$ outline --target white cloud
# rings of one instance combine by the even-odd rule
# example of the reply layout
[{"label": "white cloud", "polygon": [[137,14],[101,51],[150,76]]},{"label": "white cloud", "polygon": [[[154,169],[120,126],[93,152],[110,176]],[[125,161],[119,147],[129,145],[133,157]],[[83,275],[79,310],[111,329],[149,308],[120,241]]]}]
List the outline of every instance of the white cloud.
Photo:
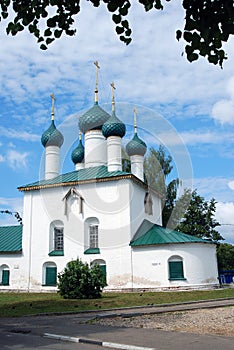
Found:
[{"label": "white cloud", "polygon": [[212,109],[211,114],[215,121],[216,121],[222,124],[234,124],[234,76],[228,80],[227,85],[227,92],[228,98],[219,100],[219,101],[215,103]]},{"label": "white cloud", "polygon": [[217,209],[216,217],[218,221],[222,224],[227,224],[234,225],[234,203],[232,202],[218,202],[216,205],[216,211]]},{"label": "white cloud", "polygon": [[4,156],[3,157],[0,153],[0,163],[5,161]]},{"label": "white cloud", "polygon": [[233,102],[234,100],[234,76],[230,78],[227,84],[227,91],[230,96],[230,97],[232,100]]},{"label": "white cloud", "polygon": [[[21,131],[3,127],[0,127],[0,135],[10,138],[14,139],[18,139],[26,141],[37,141],[41,138],[38,135],[29,133],[25,131]],[[9,143],[12,145],[13,145],[13,143]]]},{"label": "white cloud", "polygon": [[14,150],[9,150],[7,153],[7,160],[9,164],[10,167],[14,169],[26,168],[27,166],[27,159],[30,153],[26,152],[21,153]]},{"label": "white cloud", "polygon": [[212,111],[212,116],[214,119],[222,124],[234,124],[234,101],[225,99],[219,101],[213,106]]},{"label": "white cloud", "polygon": [[228,181],[228,185],[231,190],[234,190],[234,180],[233,180],[229,182]]},{"label": "white cloud", "polygon": [[218,202],[216,205],[216,219],[221,225],[220,229],[218,226],[218,229],[222,235],[225,239],[227,243],[231,243],[234,244],[234,203],[232,202]]},{"label": "white cloud", "polygon": [[217,202],[232,202],[233,200],[233,194],[228,184],[229,184],[230,180],[229,178],[221,177],[213,177],[199,178],[195,178],[194,181],[194,188],[197,189],[199,195],[203,196],[206,200],[209,200],[214,197]]}]

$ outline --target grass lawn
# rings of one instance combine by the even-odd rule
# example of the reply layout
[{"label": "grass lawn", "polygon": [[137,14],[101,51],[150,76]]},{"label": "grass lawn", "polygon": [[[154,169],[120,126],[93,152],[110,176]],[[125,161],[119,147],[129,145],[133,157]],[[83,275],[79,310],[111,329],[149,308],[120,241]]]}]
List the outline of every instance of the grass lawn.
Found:
[{"label": "grass lawn", "polygon": [[101,299],[83,299],[85,300],[63,299],[58,293],[6,293],[4,292],[0,293],[0,317],[11,317],[44,313],[51,312],[65,312],[69,311],[76,312],[83,310],[93,310],[111,308],[115,308],[135,306],[142,306],[154,304],[170,303],[201,300],[234,297],[234,288],[224,288],[224,289],[197,291],[163,292],[126,293],[104,293]]}]

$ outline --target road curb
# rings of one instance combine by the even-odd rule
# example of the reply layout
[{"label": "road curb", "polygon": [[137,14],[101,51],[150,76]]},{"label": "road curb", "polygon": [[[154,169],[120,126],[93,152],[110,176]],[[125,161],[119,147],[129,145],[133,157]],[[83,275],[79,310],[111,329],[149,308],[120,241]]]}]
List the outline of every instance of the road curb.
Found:
[{"label": "road curb", "polygon": [[47,338],[54,339],[62,341],[78,343],[91,344],[100,346],[108,348],[116,349],[131,350],[157,350],[154,348],[144,347],[132,345],[118,343],[110,342],[104,342],[102,341],[85,338],[74,337],[49,333],[44,333],[43,336]]}]

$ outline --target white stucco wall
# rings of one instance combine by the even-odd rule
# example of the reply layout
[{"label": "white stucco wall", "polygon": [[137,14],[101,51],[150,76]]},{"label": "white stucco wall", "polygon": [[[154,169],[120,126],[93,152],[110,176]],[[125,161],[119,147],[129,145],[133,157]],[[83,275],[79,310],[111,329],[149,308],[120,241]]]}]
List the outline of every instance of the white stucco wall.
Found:
[{"label": "white stucco wall", "polygon": [[145,195],[147,191],[143,186],[135,184],[136,183],[132,182],[130,184],[130,212],[131,232],[132,235],[131,238],[132,239],[135,233],[145,218],[146,219],[161,226],[162,222],[161,209],[161,200],[156,194],[152,192],[151,194],[153,203],[153,213],[152,215],[148,215],[145,211],[144,203]]},{"label": "white stucco wall", "polygon": [[[216,255],[216,248],[214,244],[202,243],[188,243],[184,244],[167,244],[150,247],[133,247],[133,276],[134,288],[138,288],[142,287],[148,288],[182,286],[180,287],[204,286],[217,284],[217,279],[218,275]],[[185,280],[179,280],[169,281],[169,274],[168,259],[173,256],[178,256],[182,258],[183,263]]]}]

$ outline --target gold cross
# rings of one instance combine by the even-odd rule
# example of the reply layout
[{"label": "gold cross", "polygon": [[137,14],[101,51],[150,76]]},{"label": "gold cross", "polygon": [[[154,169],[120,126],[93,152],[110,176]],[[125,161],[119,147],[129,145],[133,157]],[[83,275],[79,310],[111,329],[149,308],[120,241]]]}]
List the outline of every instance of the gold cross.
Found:
[{"label": "gold cross", "polygon": [[52,120],[54,120],[54,104],[56,99],[54,93],[53,93],[50,95],[52,99],[52,110],[51,114],[52,116]]},{"label": "gold cross", "polygon": [[94,64],[96,67],[96,79],[95,94],[95,102],[98,102],[98,69],[100,69],[100,66],[98,65],[98,61],[95,61]]},{"label": "gold cross", "polygon": [[133,110],[134,112],[134,132],[136,135],[137,131],[137,127],[136,112],[136,108],[135,106]]},{"label": "gold cross", "polygon": [[113,82],[110,84],[112,88],[112,110],[114,110],[115,101],[114,90],[116,89],[114,85],[114,82]]}]

